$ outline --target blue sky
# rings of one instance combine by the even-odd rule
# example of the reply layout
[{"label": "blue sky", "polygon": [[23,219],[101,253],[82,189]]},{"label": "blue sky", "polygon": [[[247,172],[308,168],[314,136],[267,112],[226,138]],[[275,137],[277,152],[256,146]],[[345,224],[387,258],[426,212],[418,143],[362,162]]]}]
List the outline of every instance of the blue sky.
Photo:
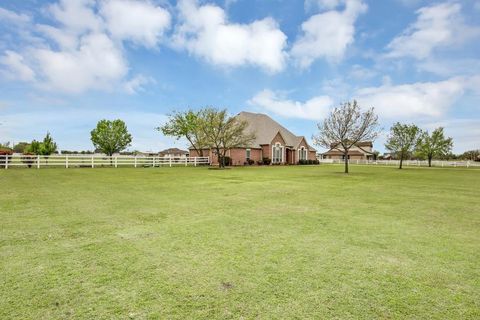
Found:
[{"label": "blue sky", "polygon": [[49,130],[62,149],[92,149],[89,133],[99,119],[124,119],[134,138],[131,150],[156,151],[170,146],[185,147],[185,143],[164,137],[154,129],[173,111],[206,106],[226,107],[233,115],[243,110],[266,113],[296,133],[310,138],[316,131],[316,124],[326,116],[331,108],[346,100],[357,99],[363,107],[375,107],[385,131],[374,144],[375,149],[382,151],[386,133],[394,121],[413,122],[429,130],[441,125],[454,140],[454,151],[459,152],[480,147],[480,2],[472,0],[454,1],[391,0],[385,1],[351,0],[268,0],[182,1],[84,0],[42,1],[38,0],[0,1],[0,141],[29,141],[42,138]]}]

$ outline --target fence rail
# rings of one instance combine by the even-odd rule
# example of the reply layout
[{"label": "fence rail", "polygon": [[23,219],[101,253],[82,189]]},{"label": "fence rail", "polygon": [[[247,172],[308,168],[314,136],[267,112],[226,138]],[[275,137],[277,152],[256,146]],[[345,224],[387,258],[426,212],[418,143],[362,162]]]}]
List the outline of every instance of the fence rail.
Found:
[{"label": "fence rail", "polygon": [[[435,160],[431,162],[433,167],[465,167],[469,168],[472,167],[476,167],[480,168],[480,162],[470,161],[445,161]],[[399,166],[400,161],[398,160],[349,160],[350,164],[374,165],[395,166]],[[403,163],[404,166],[419,167],[423,167],[428,166],[428,161],[418,160],[404,160]],[[319,163],[343,164],[345,160],[337,159],[321,159]]]},{"label": "fence rail", "polygon": [[209,165],[210,161],[209,157],[174,157],[170,158],[166,157],[132,156],[116,156],[86,155],[54,155],[48,156],[26,155],[0,155],[0,168],[6,169],[16,167],[36,168],[39,169],[45,167],[62,167],[66,168],[83,167],[93,168],[98,167],[124,167],[128,166],[139,167],[186,166]]}]

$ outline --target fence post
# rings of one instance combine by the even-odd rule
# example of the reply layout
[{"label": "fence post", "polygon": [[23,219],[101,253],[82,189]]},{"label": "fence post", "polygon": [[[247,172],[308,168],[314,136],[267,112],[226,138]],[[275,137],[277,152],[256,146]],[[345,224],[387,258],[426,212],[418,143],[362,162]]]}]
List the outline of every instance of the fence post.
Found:
[{"label": "fence post", "polygon": [[194,157],[194,165],[196,168],[197,164],[197,157]]},{"label": "fence post", "polygon": [[169,165],[171,168],[172,164],[172,159],[173,158],[169,157]]},{"label": "fence post", "polygon": [[117,162],[117,156],[115,156],[115,168],[117,168],[118,167]]},{"label": "fence post", "polygon": [[40,157],[41,156],[37,155],[37,169],[41,168],[40,167]]},{"label": "fence post", "polygon": [[91,161],[91,167],[94,168],[94,157],[92,154]]},{"label": "fence post", "polygon": [[[5,169],[8,169],[9,157],[9,155],[5,155]],[[13,159],[13,156],[12,157]]]},{"label": "fence post", "polygon": [[[471,161],[467,161],[467,168],[469,168],[469,162]],[[7,157],[8,157],[8,156],[7,155]]]},{"label": "fence post", "polygon": [[152,167],[155,167],[155,156],[153,156],[152,165]]},{"label": "fence post", "polygon": [[135,156],[134,161],[134,167],[137,168],[137,156]]},{"label": "fence post", "polygon": [[69,161],[68,156],[67,154],[65,160],[66,160],[65,165],[66,169],[67,168],[69,167],[68,159]]},{"label": "fence post", "polygon": [[185,157],[185,166],[189,165],[188,164],[188,159],[189,158]]}]

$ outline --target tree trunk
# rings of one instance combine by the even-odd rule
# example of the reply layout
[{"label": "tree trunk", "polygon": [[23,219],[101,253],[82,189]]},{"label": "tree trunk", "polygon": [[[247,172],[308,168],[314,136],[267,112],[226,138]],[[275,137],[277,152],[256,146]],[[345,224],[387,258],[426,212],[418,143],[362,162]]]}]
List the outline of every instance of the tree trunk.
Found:
[{"label": "tree trunk", "polygon": [[216,149],[217,153],[217,161],[219,165],[219,168],[223,168],[223,159],[221,159],[222,157],[220,151],[221,150],[217,147]]},{"label": "tree trunk", "polygon": [[349,162],[348,155],[348,150],[347,153],[344,154],[344,159],[345,169],[344,173],[348,174],[349,173],[349,169],[348,162]]},{"label": "tree trunk", "polygon": [[433,166],[431,164],[433,156],[432,158],[432,156],[428,156],[428,165],[429,167]]},{"label": "tree trunk", "polygon": [[402,169],[403,161],[403,154],[400,159],[400,162],[399,169]]}]

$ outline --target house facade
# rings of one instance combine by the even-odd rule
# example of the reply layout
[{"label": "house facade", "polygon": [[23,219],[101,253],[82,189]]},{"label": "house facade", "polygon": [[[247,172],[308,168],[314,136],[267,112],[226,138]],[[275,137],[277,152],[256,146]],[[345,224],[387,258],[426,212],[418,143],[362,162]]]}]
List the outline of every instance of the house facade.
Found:
[{"label": "house facade", "polygon": [[188,156],[189,152],[187,151],[176,148],[170,148],[159,152],[158,154],[160,157],[171,158],[184,158]]},{"label": "house facade", "polygon": [[[370,141],[364,141],[358,143],[350,148],[348,154],[348,159],[353,160],[373,160],[374,158],[373,147],[373,143]],[[322,154],[322,159],[344,160],[345,156],[344,154],[344,150],[341,145],[335,144],[330,145],[330,150]]]},{"label": "house facade", "polygon": [[[246,129],[247,133],[254,133],[255,139],[250,146],[243,148],[236,148],[227,151],[226,155],[231,158],[232,165],[244,165],[250,163],[260,163],[266,158],[270,160],[271,164],[296,164],[301,160],[316,160],[316,150],[309,145],[304,136],[297,136],[265,114],[245,112],[240,112],[236,117],[241,121],[245,121],[249,124]],[[202,149],[203,156],[209,156],[213,164],[218,164],[214,148]],[[190,156],[199,156],[195,149],[190,149]]]}]

